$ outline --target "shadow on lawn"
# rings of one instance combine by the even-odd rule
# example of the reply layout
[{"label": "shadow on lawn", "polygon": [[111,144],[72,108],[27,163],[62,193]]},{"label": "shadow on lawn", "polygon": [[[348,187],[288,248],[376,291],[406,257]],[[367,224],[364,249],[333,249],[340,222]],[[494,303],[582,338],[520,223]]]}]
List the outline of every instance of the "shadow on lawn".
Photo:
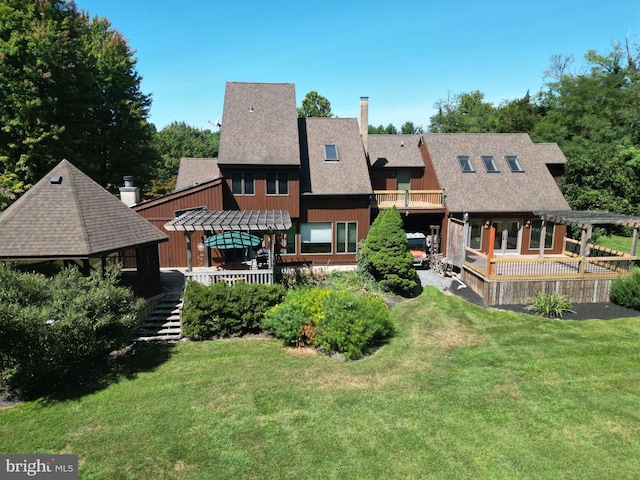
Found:
[{"label": "shadow on lawn", "polygon": [[136,378],[139,373],[153,371],[170,359],[174,352],[176,345],[168,343],[144,342],[136,342],[130,346],[109,355],[108,359],[96,365],[88,377],[71,384],[67,384],[56,391],[43,397],[40,401],[46,403],[77,399],[104,389],[123,380],[131,380]]}]

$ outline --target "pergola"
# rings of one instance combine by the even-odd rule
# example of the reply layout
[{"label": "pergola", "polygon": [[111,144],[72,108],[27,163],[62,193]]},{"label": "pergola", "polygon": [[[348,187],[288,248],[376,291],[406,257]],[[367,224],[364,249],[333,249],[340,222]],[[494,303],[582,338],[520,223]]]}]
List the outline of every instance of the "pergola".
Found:
[{"label": "pergola", "polygon": [[544,243],[544,239],[546,232],[546,222],[551,222],[555,224],[562,224],[582,229],[580,249],[580,256],[586,256],[587,246],[589,240],[592,234],[593,225],[617,225],[630,227],[634,229],[632,238],[631,257],[636,255],[638,239],[638,230],[640,227],[640,217],[601,211],[564,211],[533,211],[534,215],[536,215],[542,220],[540,257],[542,257]]},{"label": "pergola", "polygon": [[[192,271],[191,233],[195,231],[205,231],[205,236],[209,233],[232,231],[261,232],[270,235],[270,250],[272,254],[272,247],[271,234],[278,232],[285,232],[293,225],[288,211],[282,210],[235,210],[209,211],[205,209],[195,209],[186,212],[163,226],[167,231],[183,231],[187,239],[187,271]],[[206,256],[207,267],[209,265],[209,256]],[[270,265],[272,255],[270,254]]]}]

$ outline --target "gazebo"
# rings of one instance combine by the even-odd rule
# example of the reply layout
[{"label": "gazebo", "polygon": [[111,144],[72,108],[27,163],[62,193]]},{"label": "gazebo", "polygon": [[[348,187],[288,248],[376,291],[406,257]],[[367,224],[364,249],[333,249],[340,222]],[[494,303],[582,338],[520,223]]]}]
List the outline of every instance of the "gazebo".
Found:
[{"label": "gazebo", "polygon": [[59,164],[0,215],[0,260],[53,260],[79,263],[82,272],[88,275],[94,260],[99,259],[103,269],[109,260],[125,262],[125,266],[135,267],[135,275],[131,286],[138,295],[147,297],[160,293],[160,278],[158,244],[168,240],[167,235],[155,227],[66,160],[62,160]]}]

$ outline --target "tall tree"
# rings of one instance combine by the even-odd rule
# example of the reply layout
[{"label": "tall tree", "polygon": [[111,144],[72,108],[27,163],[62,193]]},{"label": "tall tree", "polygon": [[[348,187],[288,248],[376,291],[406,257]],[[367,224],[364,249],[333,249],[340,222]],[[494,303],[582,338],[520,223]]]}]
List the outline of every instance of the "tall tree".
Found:
[{"label": "tall tree", "polygon": [[414,125],[414,123],[410,121],[407,121],[402,125],[400,130],[402,134],[419,134],[424,133],[422,127],[419,125]]},{"label": "tall tree", "polygon": [[66,158],[104,186],[114,190],[120,185],[123,175],[134,175],[144,182],[157,158],[151,145],[154,128],[147,121],[151,98],[140,91],[141,78],[135,70],[136,60],[124,37],[110,27],[108,20],[101,18],[90,19],[88,14],[78,11],[74,3],[63,0],[0,0],[0,135],[0,209],[4,208],[62,159]]},{"label": "tall tree", "polygon": [[590,50],[585,56],[588,68],[583,74],[563,73],[555,80],[548,83],[540,98],[541,107],[547,112],[544,118],[536,124],[532,137],[537,141],[548,141],[557,142],[567,158],[566,173],[564,179],[564,192],[572,207],[578,209],[604,209],[616,212],[636,214],[640,213],[640,102],[640,75],[636,67],[639,54],[638,48],[616,44],[610,53],[602,55]]},{"label": "tall tree", "polygon": [[185,122],[173,122],[156,134],[154,140],[154,146],[159,155],[161,160],[155,173],[155,177],[151,182],[151,188],[144,193],[147,198],[154,198],[165,195],[173,191],[176,181],[180,160],[185,157],[208,158],[216,157],[218,153],[219,141],[219,132],[212,132],[208,129],[201,129],[187,125]]},{"label": "tall tree", "polygon": [[543,115],[543,110],[532,99],[528,91],[523,98],[504,102],[496,110],[491,118],[491,131],[498,133],[531,133]]},{"label": "tall tree", "polygon": [[329,100],[315,91],[310,91],[303,99],[301,108],[297,108],[298,117],[302,118],[313,117],[333,117]]},{"label": "tall tree", "polygon": [[491,131],[491,119],[495,112],[495,107],[490,103],[484,101],[484,94],[478,90],[473,92],[457,94],[453,96],[449,95],[446,100],[439,100],[434,106],[439,112],[430,118],[430,122],[429,131],[436,133],[479,133]]}]

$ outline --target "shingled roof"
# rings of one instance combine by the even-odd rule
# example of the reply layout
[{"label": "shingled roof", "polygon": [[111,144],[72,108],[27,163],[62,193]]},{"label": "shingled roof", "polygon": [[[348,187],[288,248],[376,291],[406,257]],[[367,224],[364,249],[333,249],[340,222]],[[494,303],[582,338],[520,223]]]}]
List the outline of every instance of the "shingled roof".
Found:
[{"label": "shingled roof", "polygon": [[[445,190],[447,208],[452,212],[530,212],[538,210],[571,210],[548,169],[547,164],[563,163],[564,157],[556,144],[534,144],[527,134],[484,134],[424,134],[424,139],[439,181]],[[512,172],[506,161],[505,156],[517,156],[524,172]],[[493,156],[499,172],[487,172],[480,156]],[[462,172],[457,156],[469,156],[474,172]]]},{"label": "shingled roof", "polygon": [[0,258],[86,258],[105,254],[127,248],[162,242],[168,239],[166,235],[120,201],[65,159],[0,215]]},{"label": "shingled roof", "polygon": [[219,165],[300,165],[297,115],[294,84],[274,83],[247,83],[227,82],[226,87],[218,159]]},{"label": "shingled roof", "polygon": [[176,184],[174,191],[176,191],[211,180],[215,179],[221,176],[216,158],[181,158]]},{"label": "shingled roof", "polygon": [[[355,118],[307,118],[300,120],[301,135],[303,146],[303,158],[308,160],[308,175],[303,175],[301,179],[301,190],[304,195],[312,194],[317,195],[350,195],[373,194],[368,168],[357,121]],[[337,145],[338,161],[326,161],[324,144],[333,144]]]},{"label": "shingled roof", "polygon": [[419,144],[420,137],[416,135],[400,135],[370,134],[368,138],[369,162],[373,168],[396,167],[420,167],[424,168],[424,164],[418,144]]}]

